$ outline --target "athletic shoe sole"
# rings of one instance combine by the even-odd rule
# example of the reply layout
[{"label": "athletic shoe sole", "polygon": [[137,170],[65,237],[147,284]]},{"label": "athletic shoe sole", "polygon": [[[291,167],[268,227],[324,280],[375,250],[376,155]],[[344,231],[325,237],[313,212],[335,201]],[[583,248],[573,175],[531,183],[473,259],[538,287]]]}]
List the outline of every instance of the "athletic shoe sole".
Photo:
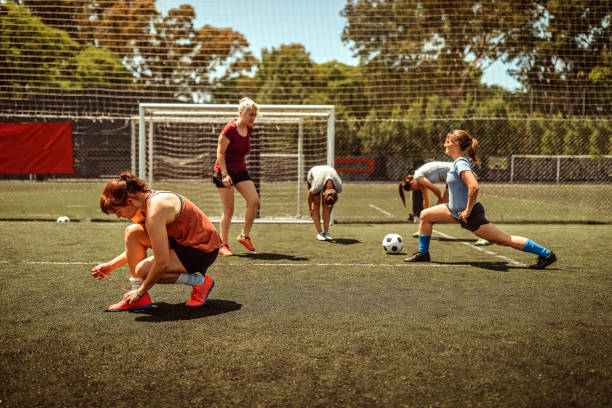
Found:
[{"label": "athletic shoe sole", "polygon": [[133,308],[125,309],[115,309],[113,310],[105,309],[106,312],[123,312],[141,310],[148,309],[152,307],[152,305],[150,304],[148,305],[142,306],[138,306]]}]

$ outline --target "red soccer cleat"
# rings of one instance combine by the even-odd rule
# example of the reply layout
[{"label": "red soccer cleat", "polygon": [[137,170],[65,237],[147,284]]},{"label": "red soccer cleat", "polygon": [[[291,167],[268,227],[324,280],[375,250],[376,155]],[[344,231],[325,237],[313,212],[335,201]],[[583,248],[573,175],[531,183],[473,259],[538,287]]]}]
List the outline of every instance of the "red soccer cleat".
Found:
[{"label": "red soccer cleat", "polygon": [[191,307],[200,307],[205,305],[208,297],[210,293],[214,287],[214,280],[207,275],[204,276],[204,282],[200,285],[192,287],[191,299],[185,303],[186,306]]},{"label": "red soccer cleat", "polygon": [[107,307],[105,311],[110,312],[132,311],[137,310],[148,309],[152,307],[151,299],[149,293],[146,294],[132,304],[127,303],[122,301],[114,304]]},{"label": "red soccer cleat", "polygon": [[225,244],[224,244],[220,247],[219,252],[222,256],[229,256],[233,255],[229,247],[229,245]]},{"label": "red soccer cleat", "polygon": [[251,241],[250,237],[240,234],[236,239],[239,243],[241,243],[244,247],[250,251],[255,251],[255,249],[252,244]]}]

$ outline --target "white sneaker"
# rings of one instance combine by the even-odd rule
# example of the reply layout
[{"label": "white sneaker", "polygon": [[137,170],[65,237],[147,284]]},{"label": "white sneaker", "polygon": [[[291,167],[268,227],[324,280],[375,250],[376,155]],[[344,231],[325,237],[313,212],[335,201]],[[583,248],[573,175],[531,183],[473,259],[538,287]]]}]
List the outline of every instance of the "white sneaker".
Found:
[{"label": "white sneaker", "polygon": [[317,239],[317,240],[321,241],[325,241],[326,239],[326,235],[325,237],[324,233],[318,233],[316,237]]},{"label": "white sneaker", "polygon": [[326,240],[332,240],[334,239],[330,236],[329,232],[324,232],[323,234]]}]

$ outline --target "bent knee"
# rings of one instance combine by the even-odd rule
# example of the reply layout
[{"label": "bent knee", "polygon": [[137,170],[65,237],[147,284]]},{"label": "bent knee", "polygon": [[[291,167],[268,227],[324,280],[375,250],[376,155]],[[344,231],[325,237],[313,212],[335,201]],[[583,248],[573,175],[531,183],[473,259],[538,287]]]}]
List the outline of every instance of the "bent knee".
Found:
[{"label": "bent knee", "polygon": [[145,228],[142,224],[134,223],[135,224],[130,224],[125,230],[125,238],[126,240],[136,238],[138,238],[142,236],[142,234],[146,234]]}]

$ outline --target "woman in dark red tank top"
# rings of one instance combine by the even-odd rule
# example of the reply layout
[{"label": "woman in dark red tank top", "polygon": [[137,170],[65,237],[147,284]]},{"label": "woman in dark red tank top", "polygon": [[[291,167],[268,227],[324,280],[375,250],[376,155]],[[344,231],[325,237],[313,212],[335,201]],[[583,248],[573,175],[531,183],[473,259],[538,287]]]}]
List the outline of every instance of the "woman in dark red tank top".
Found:
[{"label": "woman in dark red tank top", "polygon": [[259,207],[260,199],[254,184],[249,175],[246,163],[245,156],[250,150],[250,137],[258,110],[257,104],[249,98],[243,98],[240,102],[238,111],[239,117],[233,120],[224,127],[219,137],[217,151],[217,158],[214,170],[213,181],[219,192],[223,209],[220,221],[220,232],[222,243],[220,250],[220,255],[233,255],[230,250],[228,241],[229,231],[234,210],[234,187],[246,199],[247,207],[241,234],[235,239],[250,251],[255,251],[249,235]]}]

